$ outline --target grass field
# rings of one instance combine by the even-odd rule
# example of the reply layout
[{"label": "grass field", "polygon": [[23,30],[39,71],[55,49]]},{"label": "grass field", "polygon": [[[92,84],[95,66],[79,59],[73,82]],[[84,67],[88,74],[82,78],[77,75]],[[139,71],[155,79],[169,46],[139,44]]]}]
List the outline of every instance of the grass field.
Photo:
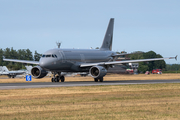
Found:
[{"label": "grass field", "polygon": [[[152,120],[156,119],[161,120],[169,119],[180,120],[180,83],[168,84],[158,84],[136,85],[127,85],[105,86],[94,86],[72,87],[46,88],[23,89],[5,90],[0,90],[0,119],[4,120],[8,119],[15,120],[25,120],[23,119],[31,120],[48,119],[52,120],[57,119],[69,119],[74,120],[85,119],[127,119],[132,120],[147,119]],[[139,80],[176,79],[180,79],[180,74],[173,74],[151,75],[146,75],[142,74],[138,75],[121,75],[115,74],[113,75],[107,75],[104,79],[105,81],[118,80]],[[93,81],[92,77],[66,77],[66,81]],[[3,75],[1,80],[0,78],[0,83],[21,82],[26,82],[24,78],[6,79],[5,80]],[[32,82],[50,82],[50,78],[45,78],[43,79],[33,79]]]},{"label": "grass field", "polygon": [[49,88],[21,89],[11,90],[0,90],[0,116],[2,120],[9,119],[16,120],[27,119],[31,120],[48,119],[70,119],[74,120],[85,119],[128,119],[133,120],[146,119],[155,120],[153,119],[163,120],[167,119],[172,120],[172,119],[179,120],[180,118],[180,84],[172,84],[161,84],[139,85],[128,85],[106,86],[99,86],[77,87],[71,87]]},{"label": "grass field", "polygon": [[[152,80],[169,79],[180,79],[180,73],[176,74],[172,74],[168,73],[170,74],[166,73],[168,74],[157,75],[159,74],[153,74],[147,75],[143,74],[135,75],[119,74],[109,74],[104,77],[104,81],[108,81],[123,80]],[[22,82],[26,82],[25,78],[20,78],[8,79],[8,77],[4,76],[0,76],[0,83],[9,83]],[[65,77],[65,82],[72,81],[94,81],[92,77],[89,76],[85,77],[76,76],[74,77]],[[50,82],[51,80],[51,78],[47,77],[46,78],[40,79],[35,79],[33,77],[31,82]],[[4,79],[5,78],[7,79]]]}]

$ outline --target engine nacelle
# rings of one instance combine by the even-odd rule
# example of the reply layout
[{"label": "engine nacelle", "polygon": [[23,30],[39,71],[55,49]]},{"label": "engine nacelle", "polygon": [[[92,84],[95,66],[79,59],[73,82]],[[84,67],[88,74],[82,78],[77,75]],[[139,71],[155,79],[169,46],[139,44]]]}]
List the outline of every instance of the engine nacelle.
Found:
[{"label": "engine nacelle", "polygon": [[42,78],[46,76],[48,72],[40,67],[41,66],[36,66],[31,69],[31,73],[34,78]]},{"label": "engine nacelle", "polygon": [[100,66],[95,66],[91,67],[89,71],[92,77],[95,78],[99,79],[100,78],[104,77],[106,75],[107,71],[104,67]]}]

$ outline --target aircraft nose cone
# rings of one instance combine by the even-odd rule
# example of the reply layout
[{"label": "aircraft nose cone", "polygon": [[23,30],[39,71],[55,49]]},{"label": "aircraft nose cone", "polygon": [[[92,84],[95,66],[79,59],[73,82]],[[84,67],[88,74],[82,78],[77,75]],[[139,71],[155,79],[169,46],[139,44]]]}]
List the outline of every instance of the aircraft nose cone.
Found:
[{"label": "aircraft nose cone", "polygon": [[52,62],[54,62],[50,59],[41,59],[39,63],[39,65],[43,68],[49,69],[52,68]]},{"label": "aircraft nose cone", "polygon": [[47,67],[47,63],[45,62],[46,61],[41,59],[39,63],[40,66],[46,68]]}]

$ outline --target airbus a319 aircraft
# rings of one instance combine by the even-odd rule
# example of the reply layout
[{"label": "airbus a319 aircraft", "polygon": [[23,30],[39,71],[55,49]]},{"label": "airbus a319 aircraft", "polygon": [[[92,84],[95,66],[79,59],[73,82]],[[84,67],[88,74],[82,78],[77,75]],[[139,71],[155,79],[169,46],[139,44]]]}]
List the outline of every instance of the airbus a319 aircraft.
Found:
[{"label": "airbus a319 aircraft", "polygon": [[137,62],[152,61],[168,59],[176,59],[177,56],[175,57],[160,58],[146,59],[133,60],[119,61],[115,61],[119,56],[126,55],[124,54],[117,54],[116,52],[110,51],[112,50],[113,30],[114,22],[114,18],[111,18],[101,47],[97,50],[98,49],[59,49],[61,48],[53,49],[49,50],[43,54],[39,61],[16,60],[14,59],[4,59],[4,61],[20,62],[23,63],[35,64],[38,66],[33,67],[31,71],[32,76],[35,78],[42,78],[46,76],[48,72],[46,71],[51,71],[53,74],[53,78],[50,80],[53,82],[60,82],[58,81],[64,82],[65,80],[64,76],[60,73],[63,72],[89,72],[92,77],[93,77],[95,82],[99,82],[97,81],[103,82],[103,78],[106,74],[109,67],[111,67],[116,64],[123,64]]}]

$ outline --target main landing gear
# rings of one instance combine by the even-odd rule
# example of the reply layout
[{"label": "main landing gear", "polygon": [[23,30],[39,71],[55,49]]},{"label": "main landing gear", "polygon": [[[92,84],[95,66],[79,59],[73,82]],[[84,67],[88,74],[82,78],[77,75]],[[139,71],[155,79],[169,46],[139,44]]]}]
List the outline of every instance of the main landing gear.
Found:
[{"label": "main landing gear", "polygon": [[[60,73],[53,73],[54,76],[51,80],[51,82],[60,82],[58,81],[64,82],[65,81],[65,77],[60,75],[62,74]],[[59,74],[56,76],[54,75]]]},{"label": "main landing gear", "polygon": [[94,78],[94,81],[97,82],[98,82],[99,79],[99,82],[103,82],[103,77],[101,78],[97,79],[99,78]]}]

